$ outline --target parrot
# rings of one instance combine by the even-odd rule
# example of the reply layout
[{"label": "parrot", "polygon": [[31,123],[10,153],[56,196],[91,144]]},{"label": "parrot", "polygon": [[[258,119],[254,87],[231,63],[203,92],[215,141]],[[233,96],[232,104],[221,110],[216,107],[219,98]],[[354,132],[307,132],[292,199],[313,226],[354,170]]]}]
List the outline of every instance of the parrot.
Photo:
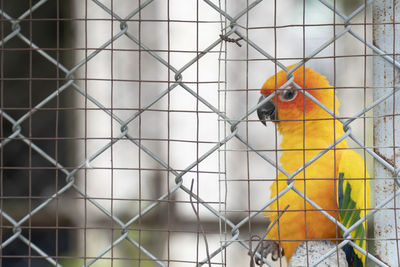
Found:
[{"label": "parrot", "polygon": [[[286,71],[282,70],[266,80],[261,89],[261,95],[258,104],[275,91],[275,95],[256,110],[259,119],[265,126],[267,121],[272,121],[282,137],[280,144],[281,154],[279,160],[280,166],[290,174],[298,169],[344,134],[343,125],[337,118],[339,105],[334,89],[324,76],[310,68],[302,66],[293,71],[294,81],[301,89],[294,87],[291,83],[285,88],[280,88],[287,82]],[[345,138],[319,158],[306,167],[293,178],[295,187],[347,228],[366,215],[370,207],[370,193],[369,176],[366,170],[365,163],[360,154],[349,148]],[[335,243],[344,239],[340,228],[292,189],[280,196],[264,211],[270,222],[277,221],[267,234],[265,241],[273,242],[274,246],[264,246],[269,249],[260,254],[264,256],[270,254],[284,256],[289,260],[298,245],[306,240],[320,239],[329,240]],[[343,248],[349,266],[365,266],[366,256],[348,243]],[[365,220],[351,232],[351,240],[360,247],[366,250],[367,221]],[[288,186],[288,177],[279,171],[277,177],[270,186],[270,194],[271,198],[277,195]],[[333,116],[303,93],[307,92],[336,114]],[[292,69],[294,64],[287,68]]]}]

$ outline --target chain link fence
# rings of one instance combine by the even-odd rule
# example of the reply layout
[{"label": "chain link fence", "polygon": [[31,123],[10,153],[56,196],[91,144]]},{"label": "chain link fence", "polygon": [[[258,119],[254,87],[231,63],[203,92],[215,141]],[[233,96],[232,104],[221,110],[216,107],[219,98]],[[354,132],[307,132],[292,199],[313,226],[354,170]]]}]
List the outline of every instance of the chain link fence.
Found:
[{"label": "chain link fence", "polygon": [[[353,19],[375,4],[373,0],[360,2],[359,6],[348,15],[341,12],[335,1],[315,0],[327,11],[332,12],[334,35],[316,49],[308,53],[289,71],[285,63],[276,56],[276,51],[268,51],[251,38],[246,27],[237,22],[244,18],[251,18],[252,13],[264,0],[249,1],[244,9],[234,12],[227,8],[227,3],[207,0],[194,2],[197,7],[201,4],[220,17],[221,33],[203,49],[199,49],[183,64],[174,65],[168,50],[154,48],[143,40],[145,33],[130,28],[130,22],[145,23],[141,14],[155,4],[173,5],[175,1],[165,2],[157,0],[137,1],[137,7],[131,9],[125,17],[115,11],[119,1],[106,2],[94,0],[90,3],[109,16],[108,24],[118,24],[119,30],[112,29],[112,36],[95,48],[86,46],[80,51],[64,48],[67,52],[78,53],[82,56],[77,64],[68,68],[54,51],[64,51],[58,45],[52,50],[34,42],[32,36],[26,35],[21,29],[21,23],[33,21],[33,15],[53,0],[30,1],[30,7],[18,16],[11,16],[5,5],[1,5],[2,30],[1,43],[2,54],[1,69],[4,74],[4,55],[7,50],[7,44],[17,39],[23,42],[30,52],[53,64],[58,73],[57,88],[36,103],[30,102],[30,107],[16,118],[2,105],[1,113],[2,127],[2,182],[6,179],[4,161],[8,156],[5,148],[23,143],[30,149],[28,153],[38,155],[48,163],[50,169],[55,171],[56,191],[47,197],[33,198],[31,194],[23,196],[31,201],[28,210],[21,215],[5,204],[9,199],[2,190],[0,211],[2,234],[1,244],[3,261],[13,255],[5,253],[7,247],[18,242],[30,249],[21,257],[36,259],[41,265],[45,262],[55,266],[75,266],[73,262],[63,263],[63,258],[79,258],[84,266],[100,264],[102,259],[109,259],[118,267],[117,259],[134,266],[167,266],[176,264],[217,265],[233,265],[225,262],[232,246],[240,246],[244,248],[242,257],[249,257],[246,252],[254,253],[248,240],[241,238],[241,230],[247,226],[276,199],[266,200],[263,205],[255,210],[248,209],[242,217],[231,220],[228,200],[224,196],[226,181],[226,163],[228,150],[225,145],[233,141],[245,146],[246,153],[254,153],[267,164],[285,174],[289,182],[287,188],[280,195],[293,190],[336,224],[335,219],[295,187],[291,179],[345,138],[349,138],[375,160],[377,169],[384,167],[388,174],[391,189],[388,195],[376,202],[374,208],[363,218],[348,228],[340,226],[346,235],[367,219],[373,219],[378,211],[387,209],[393,220],[397,220],[395,201],[399,192],[396,188],[400,171],[393,154],[399,150],[394,137],[399,135],[393,129],[392,146],[386,154],[380,153],[376,147],[369,146],[352,132],[352,123],[359,118],[365,118],[366,113],[389,101],[395,102],[395,94],[399,89],[396,83],[386,86],[388,90],[378,96],[368,105],[351,117],[339,118],[346,133],[293,173],[289,173],[279,166],[276,155],[271,156],[259,149],[258,145],[250,142],[247,132],[252,126],[250,118],[261,104],[248,103],[245,113],[231,117],[225,108],[227,94],[235,85],[224,83],[222,79],[213,84],[213,90],[218,90],[218,103],[201,95],[197,83],[185,80],[185,72],[213,53],[220,56],[213,63],[223,69],[228,46],[243,50],[254,49],[272,65],[287,71],[290,82],[295,86],[291,72],[313,59],[330,46],[345,36],[354,37],[351,42],[361,42],[365,48],[365,58],[368,51],[388,65],[395,76],[399,67],[396,50],[386,51],[354,30],[360,23],[353,25]],[[87,77],[81,78],[77,73],[86,69],[89,63],[106,51],[116,52],[113,45],[123,38],[132,43],[140,53],[151,57],[154,64],[168,71],[166,85],[157,96],[141,102],[136,110],[126,109],[128,116],[118,116],[113,107],[96,98],[96,94],[86,88]],[[93,162],[104,154],[113,153],[113,147],[127,141],[138,148],[141,155],[146,155],[159,166],[156,171],[162,170],[172,176],[173,186],[167,180],[168,188],[153,199],[133,199],[140,202],[136,215],[120,216],[100,198],[91,196],[84,181],[78,182],[78,177],[93,169]],[[209,142],[207,149],[197,149],[197,159],[183,168],[176,168],[171,164],[169,156],[164,157],[161,152],[145,145],[141,137],[131,133],[132,127],[141,127],[135,121],[148,124],[143,117],[146,112],[159,112],[155,107],[161,101],[170,101],[170,95],[177,89],[186,91],[196,102],[198,108],[190,111],[196,114],[207,113],[215,114],[221,138],[216,142]],[[101,110],[111,121],[112,128],[118,125],[119,133],[112,132],[112,137],[94,151],[87,150],[86,139],[75,148],[84,154],[84,159],[72,167],[61,164],[58,153],[47,152],[47,148],[41,146],[41,138],[63,142],[60,137],[32,136],[33,118],[48,108],[49,103],[58,102],[61,94],[68,94],[71,90],[84,98],[86,111],[92,109]],[[110,242],[92,255],[86,251],[72,255],[53,254],[33,240],[31,230],[41,226],[33,223],[35,217],[47,209],[57,214],[61,201],[68,198],[81,200],[94,206],[109,223],[104,228],[111,230]],[[177,261],[169,251],[165,254],[154,252],[154,247],[145,242],[145,235],[131,235],[147,227],[140,222],[161,206],[170,222],[171,207],[162,204],[176,202],[191,204],[196,218],[197,252],[187,261]],[[202,175],[199,166],[209,158],[217,156],[219,167],[216,178],[220,184],[219,201],[213,202],[201,198],[198,190],[188,186],[195,176],[197,185]],[[202,213],[207,213],[211,221],[218,224],[218,246],[207,243],[208,231],[203,230]],[[368,256],[369,262],[382,266],[392,266],[381,254],[377,257],[359,247],[349,239],[344,239],[337,247],[349,244]],[[122,246],[128,251],[134,248],[139,251],[139,255],[134,257],[121,256],[114,250]],[[85,231],[93,230],[85,218],[84,225],[68,229],[86,237]],[[333,112],[306,92],[305,94],[334,117]],[[317,262],[310,263],[313,267],[337,251],[335,247]],[[394,128],[398,110],[393,103],[391,122]],[[398,239],[395,228],[388,238],[396,243]],[[395,22],[381,21],[379,25],[395,27]],[[276,264],[269,259],[264,259],[265,265],[272,266]],[[2,91],[6,90],[4,83],[6,79],[2,73]],[[139,164],[136,171],[145,171],[146,167]],[[167,229],[162,230],[168,234],[173,225],[169,223]],[[182,201],[175,198],[178,193],[184,196]],[[373,90],[378,90],[384,86],[378,83]],[[278,2],[268,1],[275,9]],[[86,16],[79,22],[90,23]],[[395,244],[394,256],[399,257]],[[85,16],[90,12],[85,1],[86,9]],[[31,74],[26,80],[34,82]],[[5,35],[5,27],[12,29]],[[139,76],[136,82],[140,83],[143,79]],[[392,203],[395,207],[388,208],[388,203]],[[63,227],[57,223],[55,229]],[[30,171],[35,169],[31,162]],[[61,23],[62,19],[58,16],[57,21]],[[166,112],[174,112],[169,107]],[[74,124],[73,119],[66,124]],[[114,170],[113,166],[107,168]]]}]

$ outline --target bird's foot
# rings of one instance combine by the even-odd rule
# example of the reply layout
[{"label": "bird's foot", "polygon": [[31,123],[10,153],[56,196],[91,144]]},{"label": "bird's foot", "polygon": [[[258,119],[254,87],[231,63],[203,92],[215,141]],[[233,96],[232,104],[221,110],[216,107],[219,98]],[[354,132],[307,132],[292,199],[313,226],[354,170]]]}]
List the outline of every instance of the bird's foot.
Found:
[{"label": "bird's foot", "polygon": [[261,258],[257,256],[257,253],[255,256],[255,263],[260,266],[264,265],[263,264],[263,258],[268,258],[266,257],[270,254],[273,261],[276,261],[283,256],[284,256],[284,252],[282,248],[279,245],[279,244],[272,240],[267,240],[263,239],[265,240],[260,241],[259,245],[257,246],[256,251],[257,252],[261,255]]}]

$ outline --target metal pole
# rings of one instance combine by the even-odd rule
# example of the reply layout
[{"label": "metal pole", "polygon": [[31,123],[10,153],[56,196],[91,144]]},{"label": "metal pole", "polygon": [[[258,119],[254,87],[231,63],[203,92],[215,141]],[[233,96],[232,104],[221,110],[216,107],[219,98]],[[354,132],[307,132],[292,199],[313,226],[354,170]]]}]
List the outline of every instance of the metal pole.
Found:
[{"label": "metal pole", "polygon": [[[377,154],[393,166],[399,167],[400,161],[400,94],[396,93],[385,101],[374,108],[374,143]],[[390,266],[400,266],[399,254],[400,222],[400,202],[400,198],[395,198],[382,210],[377,212],[374,218],[375,246],[375,251],[382,261],[386,263]],[[392,58],[395,53],[395,60],[399,61],[400,39],[400,26],[395,24],[400,16],[400,5],[393,0],[381,0],[373,2],[373,36],[374,44]],[[394,65],[375,54],[373,61],[374,89],[373,95],[375,100],[394,91],[394,86],[398,86],[400,78],[399,71]],[[393,171],[385,167],[376,159],[375,164],[374,197],[376,206],[395,194],[400,189],[396,187],[394,179],[395,175]]]}]

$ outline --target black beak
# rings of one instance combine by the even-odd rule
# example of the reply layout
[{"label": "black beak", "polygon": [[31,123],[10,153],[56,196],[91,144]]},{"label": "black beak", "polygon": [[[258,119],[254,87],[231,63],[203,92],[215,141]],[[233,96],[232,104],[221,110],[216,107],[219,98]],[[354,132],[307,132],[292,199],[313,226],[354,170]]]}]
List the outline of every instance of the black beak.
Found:
[{"label": "black beak", "polygon": [[[260,121],[265,125],[266,125],[266,120],[270,120],[275,121],[277,120],[277,111],[275,105],[275,104],[272,99],[265,103],[257,109],[257,114]],[[259,103],[265,99],[268,96],[262,95],[259,100],[258,103]]]}]

